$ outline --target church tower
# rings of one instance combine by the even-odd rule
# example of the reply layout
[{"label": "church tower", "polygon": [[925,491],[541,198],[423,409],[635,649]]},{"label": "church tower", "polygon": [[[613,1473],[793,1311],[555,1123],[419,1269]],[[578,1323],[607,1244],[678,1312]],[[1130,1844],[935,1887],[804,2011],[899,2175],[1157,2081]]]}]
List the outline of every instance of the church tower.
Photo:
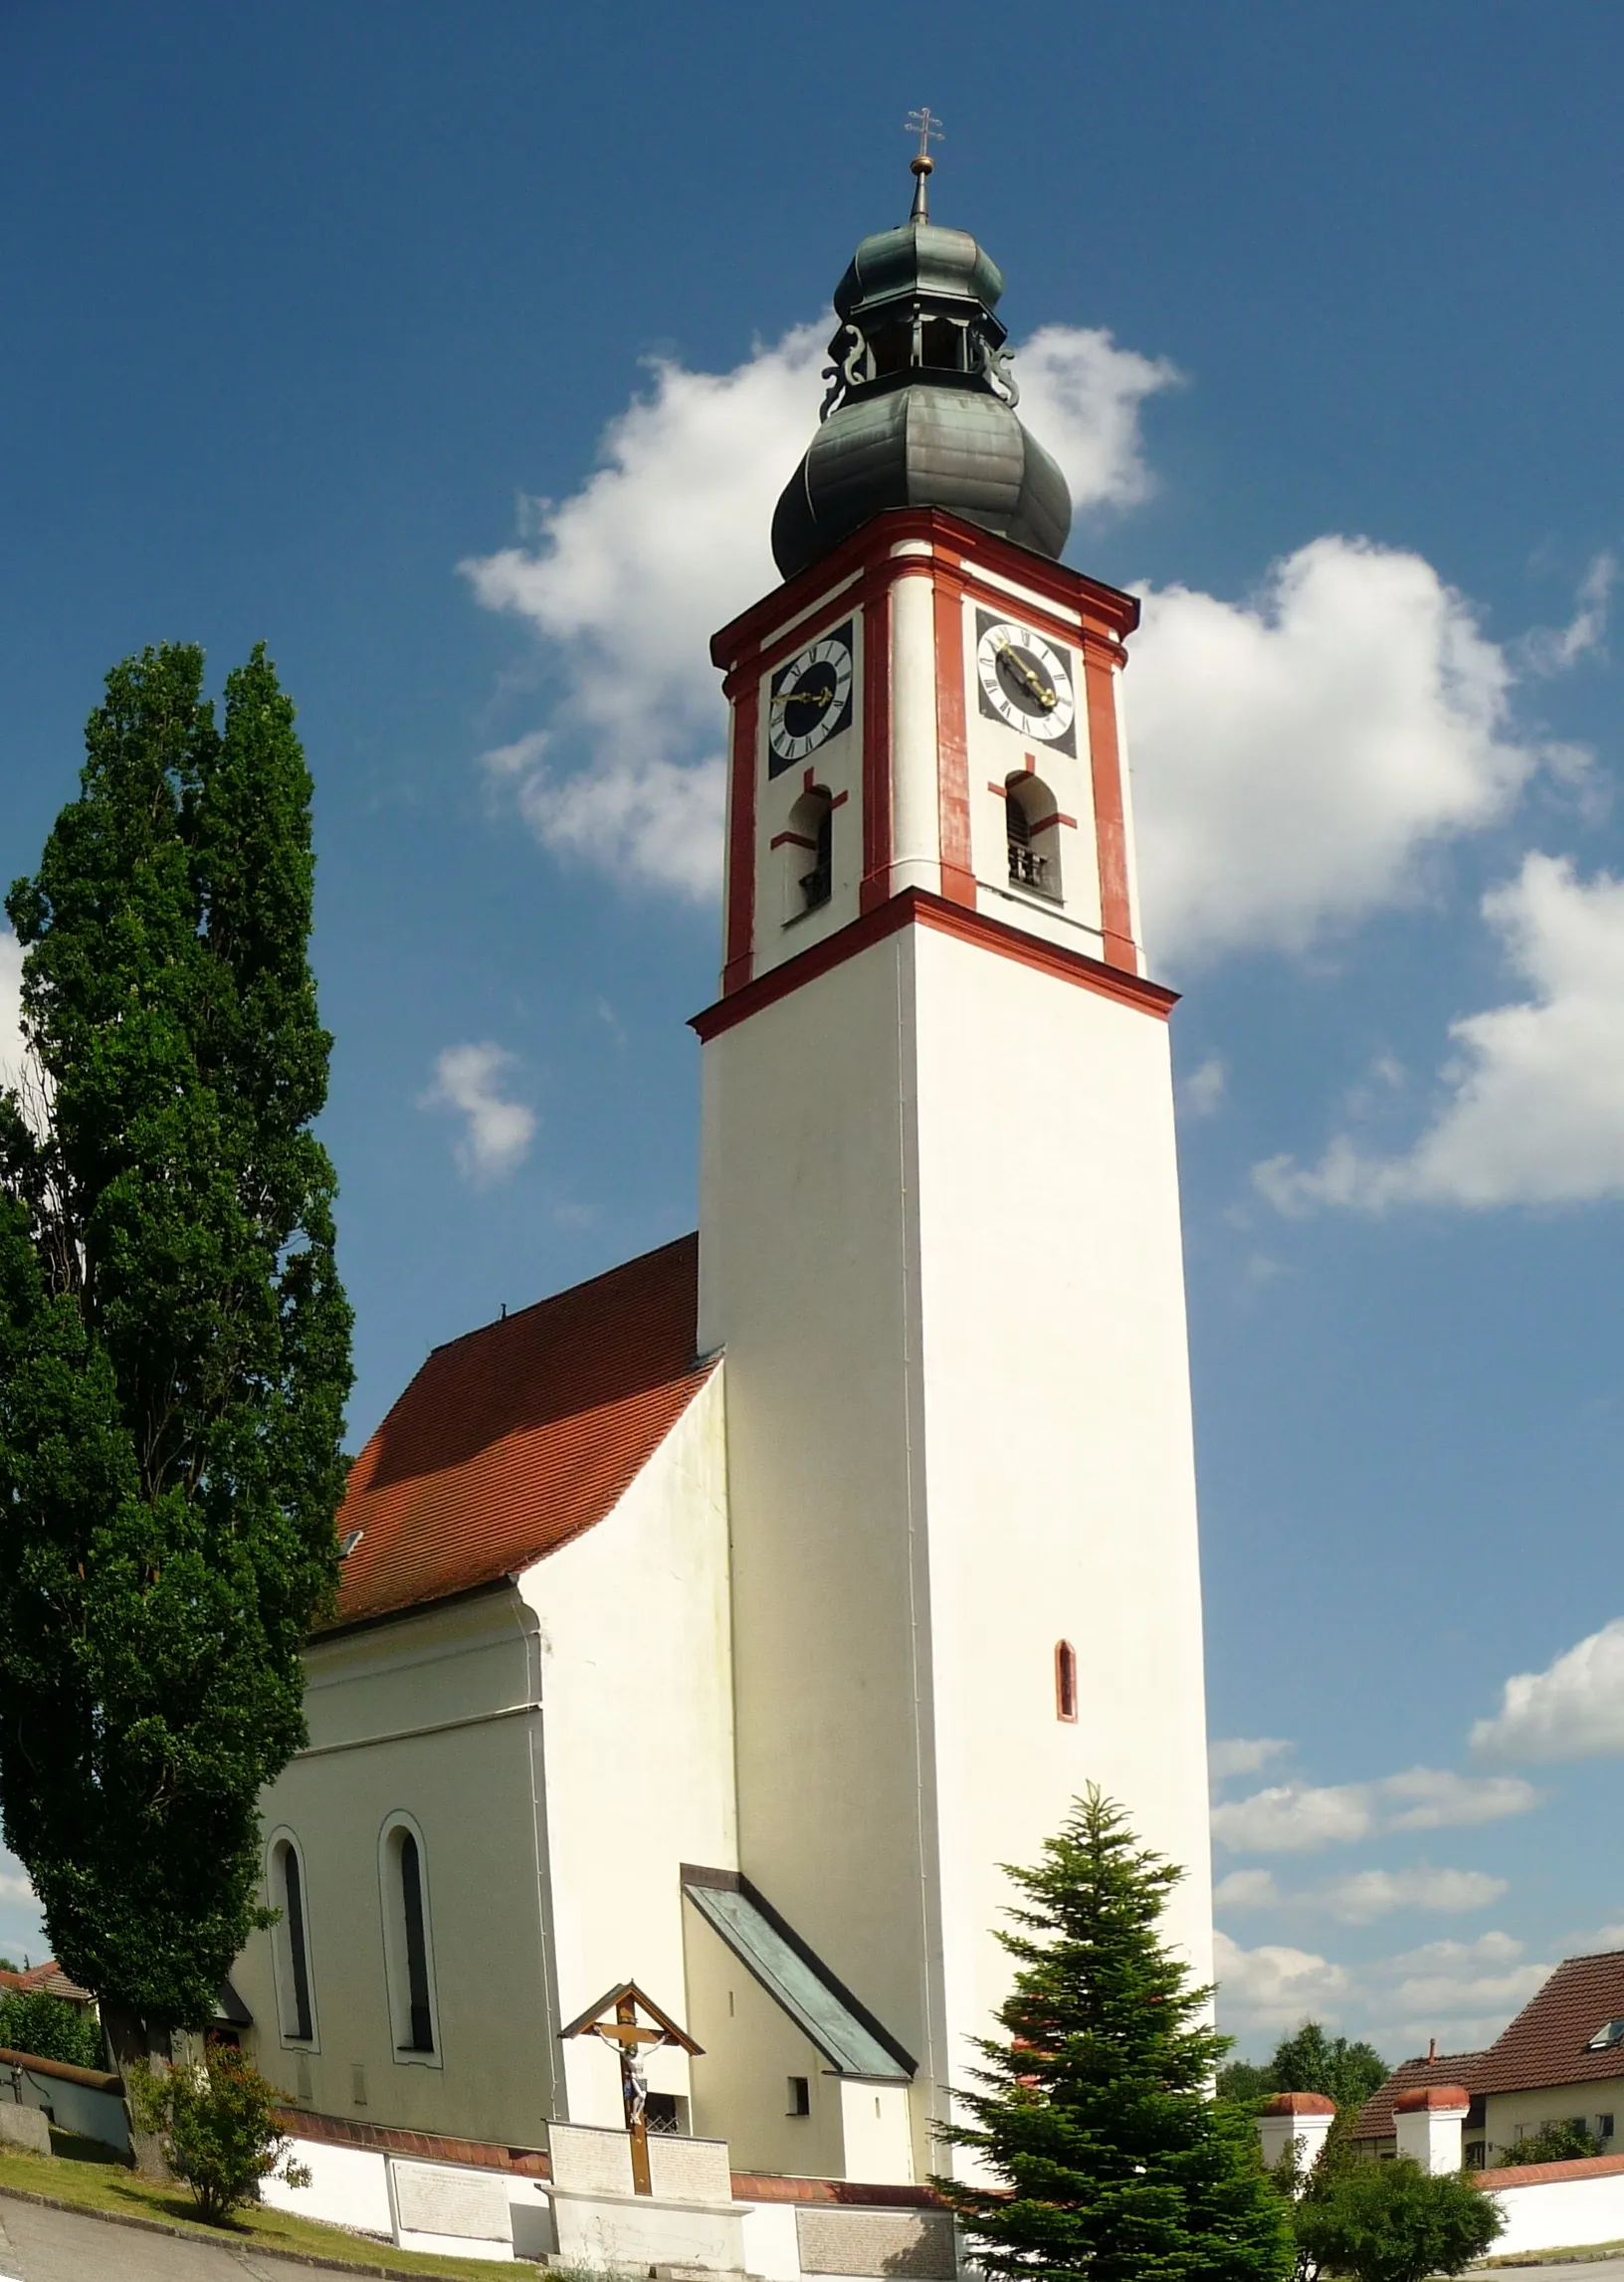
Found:
[{"label": "church tower", "polygon": [[714,637],[731,718],[721,995],[695,1023],[704,1044],[700,1346],[725,1349],[740,1867],[916,2062],[912,2121],[915,2177],[952,2161],[930,2138],[1009,1984],[1009,1962],[992,1934],[1012,1894],[999,1864],[1032,1861],[1091,1779],[1125,1805],[1142,1840],[1187,1868],[1168,1926],[1202,1980],[1211,1964],[1201,1611],[1166,991],[1145,973],[1135,888],[1120,688],[1136,601],[1060,563],[1072,514],[1064,477],[1017,417],[994,264],[971,237],[928,220],[924,155],[909,223],[864,240],[841,282],[824,418],[773,519],[781,585]]}]

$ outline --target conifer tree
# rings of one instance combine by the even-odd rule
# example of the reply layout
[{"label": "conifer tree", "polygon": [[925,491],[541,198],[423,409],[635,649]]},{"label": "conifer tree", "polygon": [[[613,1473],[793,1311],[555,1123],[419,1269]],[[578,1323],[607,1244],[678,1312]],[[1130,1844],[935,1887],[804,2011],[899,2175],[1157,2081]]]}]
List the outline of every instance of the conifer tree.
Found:
[{"label": "conifer tree", "polygon": [[212,2017],[221,1980],[257,1916],[258,1793],[303,1742],[301,1644],[335,1585],[342,1408],[348,1390],[350,1314],[334,1265],[332,1166],[309,1129],[325,1098],[328,1050],[305,953],[311,913],[310,781],[289,704],[261,645],[227,683],[223,731],[202,695],[203,653],[180,645],[150,650],[115,667],[89,726],[80,796],[59,815],[35,878],[16,883],[5,907],[23,945],[24,1082],[0,1098],[0,1806],[6,1839],[32,1875],[55,1951],[71,1975],[100,1993],[119,2057]]},{"label": "conifer tree", "polygon": [[1211,1989],[1190,1986],[1188,1971],[1159,1939],[1159,1920],[1181,1871],[1137,1845],[1120,1810],[1092,1786],[1036,1867],[1008,1869],[1023,1898],[999,1938],[1018,1964],[1014,1989],[998,2016],[1008,2038],[983,2041],[975,2089],[956,2098],[971,2120],[950,2129],[950,2139],[980,2155],[993,2183],[935,2182],[971,2235],[974,2260],[991,2275],[1125,2282],[1282,2282],[1294,2259],[1288,2208],[1263,2172],[1250,2112],[1212,2099],[1213,2073],[1229,2042],[1206,2023]]}]

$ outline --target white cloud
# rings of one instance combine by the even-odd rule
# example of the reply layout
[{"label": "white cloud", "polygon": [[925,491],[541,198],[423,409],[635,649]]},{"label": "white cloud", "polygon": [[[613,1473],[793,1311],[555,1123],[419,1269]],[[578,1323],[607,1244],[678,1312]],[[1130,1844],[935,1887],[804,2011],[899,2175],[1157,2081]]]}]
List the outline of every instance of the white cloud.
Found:
[{"label": "white cloud", "polygon": [[1451,1024],[1456,1053],[1440,1072],[1444,1098],[1431,1123],[1407,1152],[1392,1157],[1366,1151],[1346,1133],[1335,1138],[1317,1166],[1301,1167],[1284,1155],[1255,1167],[1255,1184],[1281,1211],[1300,1214],[1325,1204],[1377,1212],[1399,1204],[1438,1203],[1471,1208],[1583,1203],[1624,1196],[1624,1059],[1617,1046],[1624,1019],[1624,882],[1604,873],[1582,882],[1568,860],[1530,852],[1518,877],[1484,897],[1483,915],[1502,941],[1508,962],[1526,986],[1526,996]]},{"label": "white cloud", "polygon": [[1477,1722],[1471,1733],[1472,1750],[1482,1759],[1542,1763],[1624,1754],[1624,1619],[1619,1617],[1577,1643],[1540,1672],[1514,1675],[1506,1681],[1500,1713]]},{"label": "white cloud", "polygon": [[1405,1908],[1452,1914],[1488,1907],[1508,1891],[1509,1881],[1480,1872],[1419,1866],[1394,1872],[1375,1869],[1359,1872],[1328,1882],[1301,1898],[1303,1903],[1347,1924],[1364,1924]]},{"label": "white cloud", "polygon": [[499,1081],[517,1064],[515,1055],[490,1041],[447,1047],[436,1059],[434,1084],[419,1098],[419,1108],[452,1110],[467,1118],[465,1134],[455,1144],[456,1159],[466,1176],[479,1185],[511,1172],[526,1156],[537,1123],[533,1110],[504,1097]]},{"label": "white cloud", "polygon": [[16,1086],[20,1074],[23,1049],[21,1031],[21,984],[23,955],[22,946],[8,930],[0,933],[0,1088]]},{"label": "white cloud", "polygon": [[1181,1082],[1178,1090],[1181,1105],[1189,1117],[1200,1119],[1214,1115],[1223,1104],[1227,1088],[1227,1072],[1224,1062],[1218,1056],[1209,1056]]},{"label": "white cloud", "polygon": [[38,1964],[47,1954],[46,1938],[37,1900],[30,1880],[18,1859],[5,1848],[0,1846],[0,1949],[20,1962],[25,1954]]},{"label": "white cloud", "polygon": [[1606,633],[1609,599],[1618,569],[1616,558],[1608,551],[1595,556],[1578,588],[1574,616],[1564,629],[1531,629],[1518,646],[1520,658],[1531,672],[1550,674],[1568,670],[1582,657],[1600,649]]},{"label": "white cloud", "polygon": [[1109,330],[1056,325],[1041,326],[1020,348],[1014,366],[1020,389],[1020,418],[1064,469],[1078,517],[1101,508],[1122,509],[1138,503],[1155,487],[1141,455],[1140,411],[1147,398],[1181,380],[1174,364],[1119,347]]},{"label": "white cloud", "polygon": [[[508,547],[461,565],[482,605],[524,618],[542,639],[563,687],[549,726],[484,756],[489,772],[509,787],[533,832],[553,851],[701,901],[719,887],[722,798],[722,701],[708,651],[710,633],[777,582],[768,544],[772,507],[815,431],[829,319],[795,328],[724,374],[693,372],[670,358],[653,361],[651,386],[608,425],[596,472],[562,504],[539,506],[540,544]],[[1137,428],[1140,403],[1175,377],[1171,366],[1118,347],[1106,332],[1050,325],[1031,337],[1016,365],[1034,429],[1065,467],[1078,508],[1128,506],[1149,488]]]},{"label": "white cloud", "polygon": [[1208,1755],[1209,1772],[1213,1780],[1220,1781],[1237,1774],[1253,1773],[1293,1748],[1289,1740],[1274,1738],[1233,1738],[1214,1741],[1209,1744]]},{"label": "white cloud", "polygon": [[1212,1901],[1215,1910],[1243,1911],[1278,1907],[1284,1898],[1271,1872],[1256,1868],[1232,1871],[1214,1887]]},{"label": "white cloud", "polygon": [[1503,1933],[1490,1931],[1473,1942],[1439,1941],[1381,1962],[1370,1973],[1373,1980],[1387,1985],[1379,1994],[1373,1989],[1367,2002],[1384,2004],[1417,2040],[1436,2031],[1451,2036],[1458,2045],[1473,2038],[1497,2034],[1550,1974],[1549,1963],[1522,1963],[1523,1944]]},{"label": "white cloud", "polygon": [[1245,2037],[1251,2032],[1291,2029],[1310,2016],[1334,2022],[1339,2016],[1350,1984],[1346,1970],[1318,1955],[1289,1947],[1268,1944],[1248,1952],[1219,1930],[1213,1934],[1218,2018],[1225,2032]]},{"label": "white cloud", "polygon": [[1221,1803],[1211,1811],[1213,1838],[1232,1851],[1265,1852],[1313,1851],[1329,1844],[1354,1842],[1387,1831],[1468,1826],[1526,1811],[1539,1802],[1539,1794],[1523,1778],[1513,1776],[1465,1776],[1446,1770],[1418,1767],[1371,1781],[1319,1787],[1298,1781],[1269,1787],[1238,1800]]},{"label": "white cloud", "polygon": [[1144,592],[1144,624],[1133,644],[1127,692],[1136,816],[1148,932],[1157,949],[1180,959],[1241,947],[1302,948],[1319,934],[1417,890],[1417,859],[1428,847],[1506,815],[1537,760],[1510,724],[1511,667],[1503,651],[1481,633],[1471,608],[1420,555],[1326,534],[1275,566],[1254,602],[1240,606],[1178,586]]}]

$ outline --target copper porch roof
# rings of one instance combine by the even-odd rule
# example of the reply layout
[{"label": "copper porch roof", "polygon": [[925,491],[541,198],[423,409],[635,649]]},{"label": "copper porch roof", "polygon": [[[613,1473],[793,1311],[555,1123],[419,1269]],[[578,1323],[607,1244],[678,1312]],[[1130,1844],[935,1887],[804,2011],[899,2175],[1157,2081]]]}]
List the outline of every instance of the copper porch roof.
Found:
[{"label": "copper porch roof", "polygon": [[343,1564],[335,1623],[348,1624],[425,1604],[524,1567],[602,1521],[649,1460],[715,1365],[696,1358],[698,1238],[690,1235],[588,1282],[435,1348],[356,1460],[336,1526],[340,1537],[362,1533]]}]

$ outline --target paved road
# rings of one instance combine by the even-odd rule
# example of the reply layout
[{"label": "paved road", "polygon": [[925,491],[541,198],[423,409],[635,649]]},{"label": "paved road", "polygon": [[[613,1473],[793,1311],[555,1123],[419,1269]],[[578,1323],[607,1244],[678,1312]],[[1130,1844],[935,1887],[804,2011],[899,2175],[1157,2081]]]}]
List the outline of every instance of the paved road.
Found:
[{"label": "paved road", "polygon": [[296,2282],[301,2272],[311,2271],[311,2282],[325,2269],[307,2270],[226,2244],[199,2243],[0,2197],[0,2282]]},{"label": "paved road", "polygon": [[1624,2257],[1610,2256],[1602,2258],[1589,2258],[1554,2264],[1525,2265],[1472,2270],[1481,2282],[1624,2282]]}]

